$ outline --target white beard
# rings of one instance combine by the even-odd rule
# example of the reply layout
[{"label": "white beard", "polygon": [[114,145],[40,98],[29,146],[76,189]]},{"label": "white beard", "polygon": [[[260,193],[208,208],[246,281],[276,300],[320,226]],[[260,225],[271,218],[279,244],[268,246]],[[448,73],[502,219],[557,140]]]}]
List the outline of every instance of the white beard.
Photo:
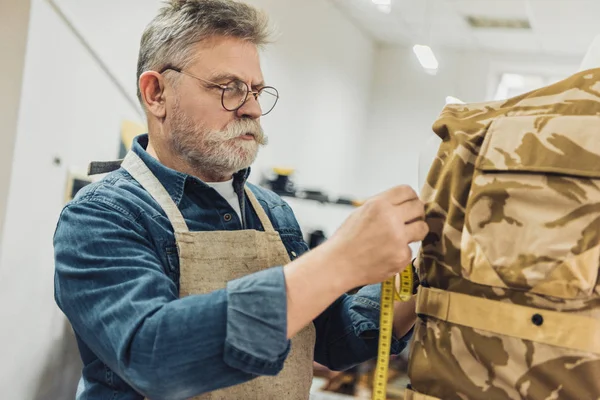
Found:
[{"label": "white beard", "polygon": [[[199,125],[195,125],[191,119],[180,110],[178,101],[176,101],[171,122],[171,135],[172,147],[177,154],[194,169],[208,175],[223,177],[232,175],[236,172],[249,167],[256,159],[260,145],[266,145],[268,141],[259,122],[248,118],[234,120],[226,126],[224,131],[210,131]],[[256,140],[243,140],[238,137],[251,133]]]}]

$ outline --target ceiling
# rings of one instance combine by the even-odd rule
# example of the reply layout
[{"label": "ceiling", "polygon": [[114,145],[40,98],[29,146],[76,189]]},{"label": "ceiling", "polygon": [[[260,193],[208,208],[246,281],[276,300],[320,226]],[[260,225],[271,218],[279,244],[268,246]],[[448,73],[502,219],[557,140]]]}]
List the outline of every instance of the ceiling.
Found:
[{"label": "ceiling", "polygon": [[[600,34],[600,0],[391,0],[391,12],[387,14],[378,10],[372,0],[328,0],[337,6],[342,12],[376,40],[383,43],[412,45],[417,43],[430,45],[432,47],[446,47],[495,51],[521,52],[582,57],[595,36]],[[501,18],[516,18],[529,20],[531,30],[481,28],[473,29],[467,21],[466,16]]]}]

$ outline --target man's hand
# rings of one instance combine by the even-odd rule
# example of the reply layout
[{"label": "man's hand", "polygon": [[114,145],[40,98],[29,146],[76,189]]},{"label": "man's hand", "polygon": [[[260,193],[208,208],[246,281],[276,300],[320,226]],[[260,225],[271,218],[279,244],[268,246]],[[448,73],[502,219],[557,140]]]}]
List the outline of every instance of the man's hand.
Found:
[{"label": "man's hand", "polygon": [[288,314],[288,338],[293,336],[322,312],[342,294],[356,287],[381,282],[402,271],[411,261],[410,243],[423,240],[429,229],[424,221],[424,206],[414,191],[408,186],[400,186],[387,191],[369,200],[362,206],[355,210],[334,235],[326,242],[284,267],[284,272],[287,286]]},{"label": "man's hand", "polygon": [[382,282],[405,269],[410,264],[412,255],[409,244],[424,239],[429,230],[427,225],[424,221],[424,205],[410,186],[400,186],[383,193],[367,201],[362,207],[358,208],[326,244],[338,259],[340,274],[347,278],[348,284],[351,288],[363,285]]}]

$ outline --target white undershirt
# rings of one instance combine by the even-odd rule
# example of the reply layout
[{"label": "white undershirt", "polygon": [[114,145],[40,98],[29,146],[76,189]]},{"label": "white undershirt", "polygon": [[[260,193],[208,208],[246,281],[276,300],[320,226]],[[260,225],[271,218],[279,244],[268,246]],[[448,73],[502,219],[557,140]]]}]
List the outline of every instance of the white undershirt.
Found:
[{"label": "white undershirt", "polygon": [[233,179],[223,182],[207,182],[205,183],[214,189],[227,201],[236,212],[241,222],[242,219],[238,196],[235,192],[233,185]]}]

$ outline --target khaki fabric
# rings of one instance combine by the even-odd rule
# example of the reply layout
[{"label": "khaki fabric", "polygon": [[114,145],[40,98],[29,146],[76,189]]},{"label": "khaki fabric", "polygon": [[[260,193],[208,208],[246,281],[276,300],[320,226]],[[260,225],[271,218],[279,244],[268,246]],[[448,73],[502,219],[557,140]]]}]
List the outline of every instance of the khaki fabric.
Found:
[{"label": "khaki fabric", "polygon": [[405,389],[404,398],[404,400],[440,400],[440,399],[422,394],[409,389]]},{"label": "khaki fabric", "polygon": [[545,310],[476,297],[450,291],[428,288],[419,288],[416,313],[434,317],[439,320],[494,333],[570,349],[590,352],[600,355],[600,320],[590,317],[554,311]]},{"label": "khaki fabric", "polygon": [[[246,194],[259,218],[264,228],[264,232],[252,230],[204,232],[190,232],[181,213],[164,188],[136,154],[129,151],[122,165],[155,199],[163,208],[174,228],[179,255],[180,267],[180,296],[208,293],[225,287],[227,282],[270,267],[287,264],[290,260],[278,233],[274,229],[268,217],[251,191],[246,187]],[[275,377],[260,377],[243,384],[194,397],[193,400],[235,400],[239,399],[250,400],[284,399],[295,400],[308,400],[312,382],[315,338],[315,326],[311,324],[292,338],[291,351],[287,358],[282,371]]]},{"label": "khaki fabric", "polygon": [[446,400],[490,399],[573,400],[600,399],[600,287],[598,276],[600,261],[600,68],[578,73],[560,82],[505,101],[446,106],[433,128],[442,141],[421,193],[426,206],[426,219],[430,228],[416,261],[419,277],[424,287],[418,298],[420,318],[415,329],[409,364],[409,375],[412,387],[417,392]]}]

